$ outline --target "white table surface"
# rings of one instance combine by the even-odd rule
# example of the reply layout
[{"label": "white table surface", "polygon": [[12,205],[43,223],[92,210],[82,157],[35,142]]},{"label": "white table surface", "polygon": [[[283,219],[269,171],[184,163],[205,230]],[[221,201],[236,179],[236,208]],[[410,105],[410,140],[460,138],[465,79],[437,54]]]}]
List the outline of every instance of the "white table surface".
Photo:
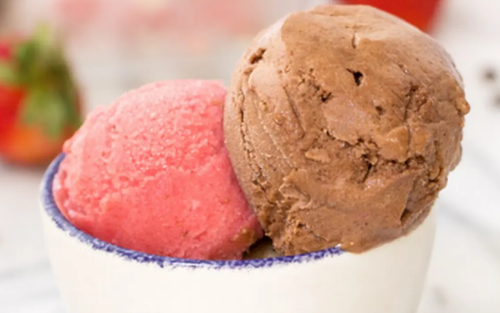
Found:
[{"label": "white table surface", "polygon": [[[467,118],[462,164],[451,174],[448,187],[441,193],[438,230],[434,254],[424,295],[419,313],[500,313],[500,104],[495,106],[493,100],[496,93],[500,94],[500,77],[496,83],[486,82],[483,78],[484,68],[493,67],[500,74],[500,0],[449,0],[442,20],[435,36],[453,56],[465,80],[467,96],[473,110]],[[0,165],[0,313],[64,313],[52,275],[44,247],[37,205],[38,187],[42,173],[37,171],[8,167]],[[124,76],[113,72],[112,65],[101,79],[106,80],[107,84],[91,78],[91,70],[80,69],[79,73],[83,85],[88,93],[91,106],[109,102],[129,87],[126,82],[111,84],[113,77]],[[227,81],[230,71],[230,67],[217,71],[215,75]],[[170,71],[167,78],[177,76],[176,71]],[[152,74],[146,80],[156,75]]]}]

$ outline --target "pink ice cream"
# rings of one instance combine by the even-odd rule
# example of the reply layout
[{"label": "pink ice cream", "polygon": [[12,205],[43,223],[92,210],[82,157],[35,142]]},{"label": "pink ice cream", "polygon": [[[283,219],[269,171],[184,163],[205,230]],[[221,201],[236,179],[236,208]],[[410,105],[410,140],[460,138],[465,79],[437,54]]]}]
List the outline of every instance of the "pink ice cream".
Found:
[{"label": "pink ice cream", "polygon": [[152,84],[126,94],[110,106],[98,109],[91,114],[83,126],[73,138],[65,144],[66,157],[54,182],[54,192],[57,204],[66,218],[77,227],[100,239],[123,247],[156,255],[198,259],[240,259],[249,246],[263,235],[257,219],[250,209],[238,184],[224,144],[222,121],[226,91],[220,83],[208,81],[172,81]]}]

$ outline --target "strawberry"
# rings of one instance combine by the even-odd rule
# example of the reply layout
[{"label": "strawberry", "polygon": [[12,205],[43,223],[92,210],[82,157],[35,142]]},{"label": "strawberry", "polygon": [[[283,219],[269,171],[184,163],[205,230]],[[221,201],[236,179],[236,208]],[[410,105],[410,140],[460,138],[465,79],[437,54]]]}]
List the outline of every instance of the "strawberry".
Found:
[{"label": "strawberry", "polygon": [[77,130],[81,123],[81,115],[78,94],[72,77],[60,46],[48,28],[41,26],[31,38],[8,38],[0,39],[0,157],[10,162],[29,165],[42,165],[47,163],[59,153],[65,140]]},{"label": "strawberry", "polygon": [[370,5],[388,12],[397,16],[403,19],[424,31],[429,32],[432,27],[435,18],[438,13],[442,0],[344,0],[345,3],[350,4],[361,4]]}]

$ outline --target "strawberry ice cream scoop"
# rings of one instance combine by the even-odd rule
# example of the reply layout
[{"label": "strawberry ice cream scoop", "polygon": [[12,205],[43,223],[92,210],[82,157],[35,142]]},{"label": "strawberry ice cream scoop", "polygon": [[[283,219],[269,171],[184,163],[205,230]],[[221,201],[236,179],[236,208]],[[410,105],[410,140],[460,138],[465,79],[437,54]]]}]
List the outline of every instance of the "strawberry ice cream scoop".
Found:
[{"label": "strawberry ice cream scoop", "polygon": [[250,209],[238,184],[225,147],[222,128],[223,106],[226,94],[224,87],[219,82],[205,81],[171,81],[148,85],[123,96],[110,106],[95,110],[75,136],[66,143],[64,149],[66,155],[54,183],[55,200],[65,217],[77,227],[102,240],[130,249],[163,256],[197,259],[240,259],[249,246],[263,235],[257,219]]}]

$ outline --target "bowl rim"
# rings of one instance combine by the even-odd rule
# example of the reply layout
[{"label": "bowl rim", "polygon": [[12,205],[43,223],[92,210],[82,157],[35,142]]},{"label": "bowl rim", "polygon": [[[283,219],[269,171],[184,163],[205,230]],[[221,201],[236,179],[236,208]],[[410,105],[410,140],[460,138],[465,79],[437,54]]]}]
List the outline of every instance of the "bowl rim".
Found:
[{"label": "bowl rim", "polygon": [[271,258],[240,260],[209,260],[187,259],[154,255],[141,252],[121,247],[104,241],[94,237],[84,232],[69,222],[59,209],[55,201],[52,189],[54,179],[61,163],[65,157],[65,153],[60,153],[52,162],[46,171],[42,180],[41,193],[41,203],[43,210],[58,229],[62,231],[71,237],[77,239],[82,243],[90,247],[94,250],[98,250],[107,253],[114,254],[128,261],[134,261],[139,263],[152,264],[156,264],[162,268],[170,267],[204,268],[227,269],[262,268],[283,265],[293,263],[300,263],[317,260],[333,256],[338,256],[346,252],[337,247],[327,249],[309,253]]}]

